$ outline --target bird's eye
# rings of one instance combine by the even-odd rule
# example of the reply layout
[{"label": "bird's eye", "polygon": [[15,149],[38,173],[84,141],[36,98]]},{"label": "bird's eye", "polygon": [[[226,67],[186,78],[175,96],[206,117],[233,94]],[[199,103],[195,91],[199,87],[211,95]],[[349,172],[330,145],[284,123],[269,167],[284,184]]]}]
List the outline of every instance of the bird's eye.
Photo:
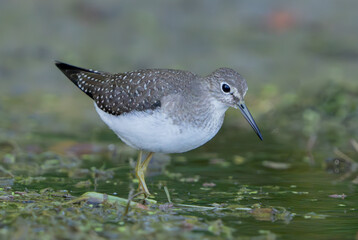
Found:
[{"label": "bird's eye", "polygon": [[226,93],[230,93],[230,86],[226,83],[222,83],[221,87],[223,92]]}]

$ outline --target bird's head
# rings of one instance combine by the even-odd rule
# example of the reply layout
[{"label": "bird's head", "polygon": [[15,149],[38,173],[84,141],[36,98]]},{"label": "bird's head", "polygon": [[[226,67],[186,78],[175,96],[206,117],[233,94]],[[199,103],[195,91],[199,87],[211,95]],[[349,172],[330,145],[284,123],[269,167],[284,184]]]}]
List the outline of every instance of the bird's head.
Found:
[{"label": "bird's head", "polygon": [[240,110],[255,132],[262,141],[262,136],[259,129],[252,116],[245,104],[244,100],[248,87],[245,79],[238,73],[232,69],[228,68],[219,68],[213,72],[213,73],[206,77],[206,79],[209,83],[209,91],[217,105],[224,107],[232,107]]}]

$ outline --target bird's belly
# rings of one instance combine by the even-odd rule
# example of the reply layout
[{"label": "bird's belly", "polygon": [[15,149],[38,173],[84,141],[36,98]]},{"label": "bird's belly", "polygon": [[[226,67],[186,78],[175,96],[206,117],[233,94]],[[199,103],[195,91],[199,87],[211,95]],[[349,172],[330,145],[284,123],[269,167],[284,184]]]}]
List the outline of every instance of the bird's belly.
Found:
[{"label": "bird's belly", "polygon": [[194,126],[187,123],[180,124],[176,124],[165,114],[160,111],[153,111],[141,112],[137,111],[116,116],[104,112],[95,105],[97,111],[103,121],[117,134],[119,138],[131,147],[151,152],[178,153],[185,152],[196,148],[204,144],[216,135],[222,124],[222,118],[215,124],[211,124],[210,127],[202,128]]}]

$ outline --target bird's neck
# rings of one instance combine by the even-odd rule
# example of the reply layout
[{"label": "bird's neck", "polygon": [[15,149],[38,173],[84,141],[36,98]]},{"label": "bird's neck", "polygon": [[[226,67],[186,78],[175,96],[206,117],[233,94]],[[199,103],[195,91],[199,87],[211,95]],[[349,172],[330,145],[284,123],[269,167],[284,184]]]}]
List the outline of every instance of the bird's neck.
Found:
[{"label": "bird's neck", "polygon": [[[182,102],[185,106],[182,107],[186,109],[187,114],[192,120],[192,122],[198,122],[198,127],[203,128],[215,128],[221,126],[223,122],[226,110],[229,108],[223,104],[212,97],[208,97],[205,93],[198,94],[194,93],[189,95],[190,97],[186,101]],[[195,109],[195,111],[192,110]]]}]

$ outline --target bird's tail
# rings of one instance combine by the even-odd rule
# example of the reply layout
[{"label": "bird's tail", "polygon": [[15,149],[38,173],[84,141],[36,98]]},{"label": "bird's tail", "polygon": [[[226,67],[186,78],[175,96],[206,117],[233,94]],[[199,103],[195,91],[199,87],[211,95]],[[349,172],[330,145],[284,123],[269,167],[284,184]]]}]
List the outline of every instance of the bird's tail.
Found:
[{"label": "bird's tail", "polygon": [[90,97],[93,99],[93,97],[97,90],[98,89],[105,83],[107,74],[103,72],[95,71],[91,69],[87,69],[78,67],[61,62],[57,61],[56,60],[55,64],[75,85]]}]

